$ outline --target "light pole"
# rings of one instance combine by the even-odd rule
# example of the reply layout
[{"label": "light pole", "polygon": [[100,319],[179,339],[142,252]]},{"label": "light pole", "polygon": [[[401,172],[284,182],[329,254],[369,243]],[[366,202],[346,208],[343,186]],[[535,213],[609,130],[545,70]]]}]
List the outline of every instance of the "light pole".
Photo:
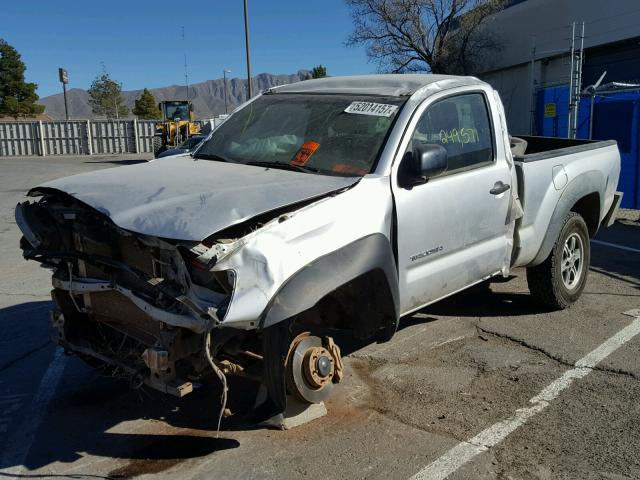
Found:
[{"label": "light pole", "polygon": [[119,112],[117,98],[114,98],[114,102],[116,118],[116,125],[117,131],[118,145],[119,153],[122,153],[122,148],[120,132],[119,116]]},{"label": "light pole", "polygon": [[[119,152],[122,153],[121,131],[120,128],[119,112],[119,108],[118,101],[119,93],[118,96],[114,97],[114,102],[116,118],[116,123],[118,140],[118,144]],[[122,84],[119,84],[120,88],[120,92],[122,88]]]},{"label": "light pole", "polygon": [[227,83],[226,74],[232,72],[229,70],[225,69],[223,70],[224,92],[225,114],[227,114],[228,113],[227,108]]},{"label": "light pole", "polygon": [[244,14],[245,36],[246,51],[247,71],[248,79],[247,83],[248,87],[248,100],[252,97],[251,72],[250,53],[249,31],[248,18],[248,0],[244,0]]},{"label": "light pole", "polygon": [[66,86],[68,82],[68,72],[63,68],[59,68],[59,79],[63,86],[63,91],[65,110],[66,120],[69,121],[69,114],[67,98],[67,93]]}]

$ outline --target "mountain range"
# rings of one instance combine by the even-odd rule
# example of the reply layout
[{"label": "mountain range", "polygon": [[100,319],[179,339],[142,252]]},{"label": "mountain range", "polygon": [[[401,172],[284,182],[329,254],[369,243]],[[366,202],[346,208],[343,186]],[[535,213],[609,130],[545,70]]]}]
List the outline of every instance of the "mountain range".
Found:
[{"label": "mountain range", "polygon": [[[200,119],[209,118],[225,113],[224,96],[224,80],[222,78],[189,85],[189,99],[193,102],[196,118]],[[300,69],[297,73],[277,75],[262,73],[253,77],[252,82],[253,93],[259,92],[275,86],[292,83],[310,78],[310,71]],[[74,88],[67,91],[70,119],[91,119],[100,118],[92,113],[88,100],[89,96],[86,90]],[[247,100],[247,79],[233,78],[227,78],[228,112]],[[65,119],[65,113],[63,93],[40,98],[39,103],[46,107],[45,113],[53,119]],[[170,100],[183,100],[187,98],[187,86],[173,85],[165,87],[149,89],[157,101]],[[134,101],[140,97],[142,90],[131,90],[122,92],[125,103],[130,110],[134,107]]]}]

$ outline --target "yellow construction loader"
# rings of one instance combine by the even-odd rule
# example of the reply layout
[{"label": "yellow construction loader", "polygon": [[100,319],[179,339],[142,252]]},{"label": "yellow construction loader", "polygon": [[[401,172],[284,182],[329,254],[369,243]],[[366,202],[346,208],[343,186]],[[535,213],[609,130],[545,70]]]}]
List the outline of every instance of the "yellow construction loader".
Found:
[{"label": "yellow construction loader", "polygon": [[157,124],[155,133],[153,139],[153,146],[154,156],[168,149],[175,148],[190,137],[200,132],[200,128],[195,122],[195,116],[193,110],[193,104],[189,101],[162,101],[158,106],[162,113],[163,117],[162,122]]}]

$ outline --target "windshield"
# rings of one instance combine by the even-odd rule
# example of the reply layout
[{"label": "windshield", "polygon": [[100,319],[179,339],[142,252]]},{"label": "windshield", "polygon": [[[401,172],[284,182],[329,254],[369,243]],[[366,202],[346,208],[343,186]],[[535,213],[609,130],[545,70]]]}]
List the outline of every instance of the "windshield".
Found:
[{"label": "windshield", "polygon": [[203,136],[195,136],[188,139],[181,144],[180,144],[178,148],[190,150],[194,149],[204,138]]},{"label": "windshield", "polygon": [[167,102],[165,105],[166,118],[169,120],[173,120],[177,119],[182,120],[189,120],[189,111],[188,104],[181,102]]},{"label": "windshield", "polygon": [[370,173],[375,166],[379,151],[393,121],[405,99],[396,97],[311,94],[265,94],[231,116],[216,130],[214,135],[200,147],[194,158],[209,159],[290,169],[331,175],[360,176]]}]

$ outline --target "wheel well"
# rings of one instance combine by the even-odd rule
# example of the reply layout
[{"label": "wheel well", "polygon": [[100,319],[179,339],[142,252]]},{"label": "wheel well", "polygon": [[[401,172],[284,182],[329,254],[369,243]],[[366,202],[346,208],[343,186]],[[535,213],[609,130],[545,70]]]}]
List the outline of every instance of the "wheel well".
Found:
[{"label": "wheel well", "polygon": [[598,193],[594,192],[581,198],[581,199],[577,201],[571,209],[571,211],[581,215],[587,225],[590,237],[594,237],[599,227],[600,211],[600,198]]},{"label": "wheel well", "polygon": [[306,325],[319,327],[352,330],[355,337],[362,339],[370,338],[387,325],[396,321],[393,296],[385,274],[382,269],[374,269],[355,278],[337,288],[323,297],[311,308],[302,312],[297,316],[296,323]]}]

